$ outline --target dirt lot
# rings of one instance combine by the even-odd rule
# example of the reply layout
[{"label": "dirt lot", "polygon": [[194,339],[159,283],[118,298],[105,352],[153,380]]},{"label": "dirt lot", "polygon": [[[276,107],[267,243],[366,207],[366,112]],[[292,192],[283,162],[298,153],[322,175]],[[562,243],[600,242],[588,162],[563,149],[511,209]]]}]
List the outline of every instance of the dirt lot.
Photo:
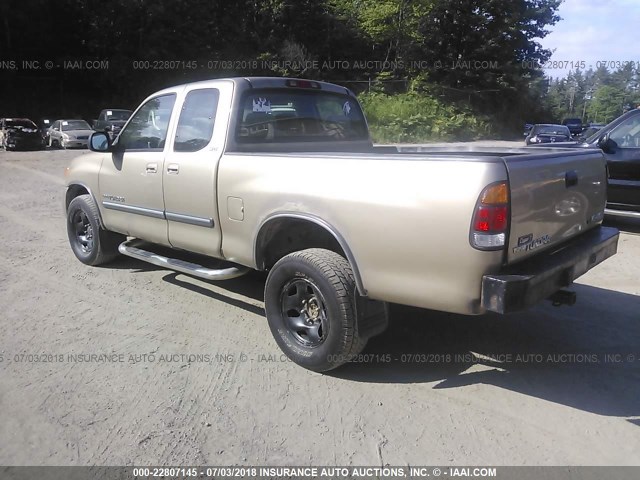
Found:
[{"label": "dirt lot", "polygon": [[623,230],[618,255],[579,280],[577,306],[557,308],[544,304],[526,313],[505,317],[493,315],[472,318],[393,306],[390,330],[370,342],[365,354],[391,354],[395,361],[352,364],[329,375],[314,374],[282,360],[262,313],[263,274],[214,285],[124,258],[106,268],[89,268],[77,261],[68,247],[62,207],[64,165],[79,151],[0,153],[0,465],[240,464],[471,465],[623,465],[640,464],[640,223],[614,223]]}]

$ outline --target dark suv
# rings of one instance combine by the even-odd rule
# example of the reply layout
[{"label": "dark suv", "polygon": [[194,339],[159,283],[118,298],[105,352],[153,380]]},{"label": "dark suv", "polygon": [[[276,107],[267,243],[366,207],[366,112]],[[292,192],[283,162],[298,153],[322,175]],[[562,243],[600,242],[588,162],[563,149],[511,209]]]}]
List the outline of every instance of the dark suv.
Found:
[{"label": "dark suv", "polygon": [[580,134],[583,130],[582,120],[578,118],[567,118],[562,121],[562,125],[568,126],[570,132],[573,136]]}]

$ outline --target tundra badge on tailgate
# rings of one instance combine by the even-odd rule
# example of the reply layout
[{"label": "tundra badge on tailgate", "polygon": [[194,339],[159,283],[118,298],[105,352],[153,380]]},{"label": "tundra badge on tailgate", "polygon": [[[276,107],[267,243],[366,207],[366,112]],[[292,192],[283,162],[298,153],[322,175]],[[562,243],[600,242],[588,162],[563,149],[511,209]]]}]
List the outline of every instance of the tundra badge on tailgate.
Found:
[{"label": "tundra badge on tailgate", "polygon": [[513,248],[513,253],[519,253],[525,251],[530,251],[540,247],[541,246],[550,243],[551,239],[550,235],[545,235],[536,239],[533,239],[533,234],[528,234],[518,238],[518,246]]}]

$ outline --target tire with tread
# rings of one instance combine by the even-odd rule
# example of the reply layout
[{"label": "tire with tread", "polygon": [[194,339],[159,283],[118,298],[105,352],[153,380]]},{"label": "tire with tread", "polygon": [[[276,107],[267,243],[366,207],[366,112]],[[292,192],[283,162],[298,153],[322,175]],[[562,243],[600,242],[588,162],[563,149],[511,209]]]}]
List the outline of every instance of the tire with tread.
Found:
[{"label": "tire with tread", "polygon": [[[343,365],[363,350],[367,342],[367,338],[362,338],[358,332],[358,323],[356,315],[356,288],[353,272],[347,260],[339,254],[329,250],[314,248],[291,253],[279,260],[270,271],[265,285],[265,308],[268,322],[272,333],[279,347],[292,361],[303,367],[316,372],[328,371]],[[296,316],[296,312],[288,314],[285,307],[287,288],[293,282],[307,282],[310,286],[308,290],[321,299],[322,311],[326,314],[323,318],[327,323],[323,333],[324,337],[319,345],[311,345],[303,343],[288,322],[288,315]]]},{"label": "tire with tread", "polygon": [[[84,264],[95,266],[107,263],[119,255],[118,248],[119,244],[126,240],[125,236],[101,228],[98,209],[91,195],[85,194],[76,197],[71,201],[67,209],[67,229],[70,245],[77,258]],[[90,246],[82,244],[79,239],[77,225],[81,219],[85,220],[86,225],[84,238],[90,237]]]}]

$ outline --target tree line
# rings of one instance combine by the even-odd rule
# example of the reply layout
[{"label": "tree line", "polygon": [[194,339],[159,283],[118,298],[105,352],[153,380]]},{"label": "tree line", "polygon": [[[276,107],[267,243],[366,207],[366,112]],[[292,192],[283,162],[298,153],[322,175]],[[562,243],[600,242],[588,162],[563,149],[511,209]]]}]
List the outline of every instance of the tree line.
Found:
[{"label": "tree line", "polygon": [[608,70],[606,65],[601,65],[596,69],[589,69],[585,71],[578,69],[569,73],[566,77],[549,80],[549,85],[544,98],[547,109],[554,118],[581,118],[584,123],[607,123],[627,111],[640,106],[640,65],[632,62],[623,62],[618,65],[614,62],[610,62],[618,68],[612,71]]},{"label": "tree line", "polygon": [[[418,135],[447,138],[451,132],[469,129],[471,137],[490,134],[513,133],[525,122],[580,113],[597,118],[609,116],[620,94],[603,88],[619,88],[622,73],[574,72],[565,79],[550,82],[541,67],[552,55],[539,42],[560,19],[557,12],[561,0],[234,0],[191,0],[187,2],[172,0],[30,0],[18,4],[0,2],[0,61],[14,60],[13,68],[1,69],[0,115],[79,115],[87,119],[103,107],[135,107],[148,93],[173,84],[224,76],[286,75],[331,81],[346,85],[364,97],[365,106],[377,101],[395,112],[394,117],[399,137],[411,137],[424,120],[439,125]],[[107,61],[107,68],[87,68],[85,61]],[[23,62],[38,59],[40,68],[23,68]],[[388,121],[383,112],[374,112],[381,122]],[[633,89],[630,79],[624,88]]]}]

